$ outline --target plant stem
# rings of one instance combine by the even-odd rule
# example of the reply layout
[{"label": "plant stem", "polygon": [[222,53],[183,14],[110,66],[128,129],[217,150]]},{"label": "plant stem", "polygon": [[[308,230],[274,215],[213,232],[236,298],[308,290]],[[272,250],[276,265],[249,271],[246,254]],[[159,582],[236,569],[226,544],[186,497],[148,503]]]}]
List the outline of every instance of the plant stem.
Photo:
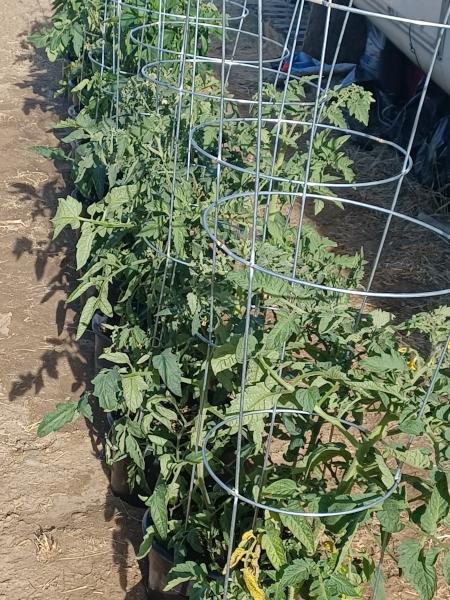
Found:
[{"label": "plant stem", "polygon": [[93,223],[93,224],[102,226],[108,228],[113,228],[117,227],[128,228],[136,227],[136,225],[132,223],[112,222],[103,221],[99,221],[95,219],[90,218],[78,217],[78,221]]},{"label": "plant stem", "polygon": [[319,416],[332,425],[342,433],[356,449],[359,449],[361,445],[356,439],[355,437],[351,435],[341,423],[338,419],[328,414],[320,408],[317,404],[313,411]]},{"label": "plant stem", "polygon": [[379,424],[362,444],[358,444],[358,449],[349,469],[342,480],[340,485],[337,490],[338,494],[345,494],[352,488],[358,469],[363,463],[364,459],[375,443],[382,439],[385,435],[385,429],[390,422],[396,420],[395,416],[387,412]]},{"label": "plant stem", "polygon": [[283,379],[266,363],[262,357],[258,357],[258,361],[263,368],[269,373],[272,378],[289,392],[294,393],[296,388],[288,383]]},{"label": "plant stem", "polygon": [[431,540],[441,548],[447,551],[449,550],[449,546],[444,544],[434,535],[429,533],[425,533],[422,529],[413,523],[409,521],[405,522],[405,526],[411,529],[412,529],[422,537],[427,538]]},{"label": "plant stem", "polygon": [[198,484],[206,505],[207,505],[208,509],[212,509],[213,507],[210,500],[206,487],[204,479],[204,466],[203,461],[197,465],[197,476]]},{"label": "plant stem", "polygon": [[[287,147],[285,142],[282,142],[278,157],[274,166],[274,175],[276,176],[283,164],[285,160],[285,156]],[[269,210],[269,214],[268,219],[274,222],[277,211],[278,195],[274,194],[270,197]],[[283,122],[282,128],[282,132],[283,136],[288,136],[287,128],[287,124]]]}]

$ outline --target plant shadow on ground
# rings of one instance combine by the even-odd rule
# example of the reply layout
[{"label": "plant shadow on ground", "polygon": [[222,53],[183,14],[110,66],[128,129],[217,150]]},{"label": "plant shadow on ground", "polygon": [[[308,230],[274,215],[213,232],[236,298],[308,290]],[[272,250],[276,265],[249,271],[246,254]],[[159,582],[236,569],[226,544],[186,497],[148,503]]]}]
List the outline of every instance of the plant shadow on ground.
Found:
[{"label": "plant shadow on ground", "polygon": [[[44,340],[53,348],[47,349],[40,355],[37,368],[20,374],[9,389],[9,400],[13,402],[30,392],[36,395],[45,387],[45,378],[56,380],[62,377],[67,362],[72,381],[71,391],[78,394],[90,387],[93,376],[94,353],[93,332],[89,329],[80,341],[75,339],[80,306],[77,300],[73,305],[67,305],[65,300],[77,285],[77,276],[75,256],[76,237],[73,231],[66,230],[54,241],[51,231],[45,239],[38,240],[25,236],[17,237],[12,252],[16,262],[33,257],[36,282],[45,282],[45,290],[40,301],[40,306],[52,301],[56,304],[54,316],[57,334]],[[27,51],[16,59],[17,64],[28,59],[31,63],[27,76],[15,86],[27,93],[21,107],[24,115],[30,115],[37,111],[44,113],[44,123],[64,119],[67,115],[68,101],[64,96],[54,97],[57,81],[61,76],[61,61],[51,64],[42,50],[37,51],[27,41],[27,37],[45,26],[45,22],[36,22],[31,31],[22,32],[19,37],[22,50]],[[113,555],[119,574],[120,586],[125,593],[124,600],[143,600],[146,596],[144,581],[148,578],[148,563],[145,559],[138,564],[144,579],[127,592],[127,571],[135,558],[128,552],[131,543],[136,554],[142,539],[141,521],[143,510],[129,506],[113,495],[109,483],[109,469],[103,460],[102,467],[105,477],[105,491],[104,516],[106,523],[114,519],[115,526],[112,535],[112,546],[121,550]],[[26,204],[29,217],[34,224],[38,219],[51,219],[55,214],[59,198],[69,194],[73,188],[67,163],[55,161],[56,173],[49,171],[46,183],[13,183],[10,187],[18,205]],[[105,415],[92,397],[93,423],[86,421],[94,456],[100,459],[109,427]],[[63,137],[67,132],[56,130],[57,138]],[[36,145],[43,145],[42,134]],[[64,296],[55,303],[55,296]],[[55,138],[53,145],[59,145]]]}]

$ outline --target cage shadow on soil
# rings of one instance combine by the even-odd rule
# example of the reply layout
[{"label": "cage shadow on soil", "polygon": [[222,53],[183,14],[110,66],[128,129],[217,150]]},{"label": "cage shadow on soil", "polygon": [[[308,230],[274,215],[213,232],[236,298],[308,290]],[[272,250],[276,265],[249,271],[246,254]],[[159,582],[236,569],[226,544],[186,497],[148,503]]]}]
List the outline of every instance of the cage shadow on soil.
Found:
[{"label": "cage shadow on soil", "polygon": [[[58,380],[63,376],[63,364],[68,365],[72,381],[71,392],[78,395],[85,389],[90,389],[94,370],[94,334],[89,328],[81,340],[76,340],[76,333],[80,311],[79,300],[69,306],[64,299],[57,300],[54,316],[55,335],[44,340],[50,347],[40,354],[37,367],[18,374],[9,391],[9,401],[14,402],[30,393],[37,395],[46,388],[45,379]],[[146,596],[144,582],[147,578],[147,561],[140,561],[143,580],[127,591],[128,585],[127,571],[134,560],[142,538],[141,520],[144,510],[128,505],[114,495],[109,484],[109,469],[103,459],[103,449],[109,426],[105,415],[94,398],[89,401],[93,411],[93,422],[85,420],[92,447],[92,456],[100,460],[104,478],[105,498],[103,511],[105,522],[115,522],[111,541],[114,552],[114,562],[119,574],[119,582],[127,600],[143,600]],[[34,273],[37,282],[47,281],[45,291],[39,299],[40,304],[45,304],[62,294],[67,298],[77,286],[77,276],[75,253],[76,239],[75,232],[66,230],[54,241],[52,232],[45,238],[36,240],[31,235],[19,235],[13,244],[12,253],[15,262],[32,259],[34,263]],[[41,30],[46,22],[36,22],[31,31],[22,32],[19,37],[21,49],[25,51],[16,61],[20,62],[28,60],[32,62],[27,77],[15,85],[25,94],[21,108],[27,117],[37,110],[47,115],[50,124],[50,116],[55,116],[57,121],[67,118],[68,101],[66,96],[53,97],[57,88],[55,82],[61,78],[61,60],[49,63],[43,51],[33,49],[27,38],[31,34]],[[73,188],[67,163],[55,161],[57,175],[44,177],[45,182],[32,181],[12,183],[10,187],[16,203],[31,205],[28,215],[33,223],[42,218],[51,219],[57,210],[58,198],[68,196]],[[53,145],[57,146],[64,132],[56,131]],[[129,551],[130,546],[134,549],[134,554]],[[56,402],[65,400],[56,397]]]}]

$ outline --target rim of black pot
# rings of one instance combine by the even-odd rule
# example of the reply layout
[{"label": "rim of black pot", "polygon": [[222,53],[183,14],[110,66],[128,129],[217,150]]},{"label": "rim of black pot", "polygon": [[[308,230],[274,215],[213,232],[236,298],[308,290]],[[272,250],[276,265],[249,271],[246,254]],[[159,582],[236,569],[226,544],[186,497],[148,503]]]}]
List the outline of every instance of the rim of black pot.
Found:
[{"label": "rim of black pot", "polygon": [[107,323],[108,317],[98,312],[93,314],[91,326],[94,333],[97,336],[108,342],[112,343],[111,338],[101,331],[100,325]]}]

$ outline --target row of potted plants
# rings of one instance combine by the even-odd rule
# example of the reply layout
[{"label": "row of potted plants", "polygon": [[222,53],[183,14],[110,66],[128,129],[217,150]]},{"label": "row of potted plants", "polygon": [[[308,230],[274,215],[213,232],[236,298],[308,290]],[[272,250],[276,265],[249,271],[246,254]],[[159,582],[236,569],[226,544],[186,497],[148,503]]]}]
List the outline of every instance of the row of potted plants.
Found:
[{"label": "row of potted plants", "polygon": [[[362,597],[367,584],[374,586],[377,575],[374,557],[353,543],[364,528],[381,548],[394,536],[393,558],[422,600],[431,600],[437,587],[437,562],[450,583],[450,550],[439,530],[450,525],[447,470],[450,457],[449,359],[445,356],[424,413],[418,416],[448,333],[450,310],[446,306],[395,325],[393,315],[378,309],[365,314],[355,330],[356,311],[347,295],[286,283],[283,279],[257,271],[253,277],[249,335],[245,336],[249,280],[247,270],[231,255],[247,256],[253,224],[254,178],[247,170],[254,158],[256,104],[249,103],[250,120],[230,122],[224,131],[221,152],[228,162],[243,169],[222,168],[218,191],[216,163],[192,151],[189,135],[193,125],[211,123],[220,117],[220,81],[212,68],[186,66],[185,87],[204,92],[193,99],[139,75],[139,67],[155,60],[156,30],[144,29],[146,47],[131,43],[130,30],[156,22],[158,14],[122,6],[119,22],[116,2],[110,3],[104,23],[104,1],[57,0],[51,28],[31,38],[38,45],[45,45],[49,58],[68,60],[67,78],[79,77],[74,88],[82,105],[78,115],[56,125],[73,131],[62,141],[75,149],[34,148],[40,155],[69,160],[78,195],[60,199],[53,222],[56,237],[65,226],[79,231],[76,268],[84,272],[68,302],[87,297],[79,318],[78,339],[99,315],[110,342],[101,357],[103,366],[80,401],[71,400],[43,418],[38,435],[46,435],[81,416],[92,420],[91,394],[114,423],[105,445],[108,465],[126,465],[129,491],[138,490],[148,507],[139,559],[150,554],[150,588],[193,598],[222,598],[226,587],[229,598],[329,600]],[[288,114],[294,125],[283,124],[277,162],[273,165],[273,147],[278,125],[270,123],[283,99],[283,91],[267,83],[264,88],[266,129],[262,139],[261,170],[279,177],[269,190],[267,180],[261,182],[261,196],[267,199],[257,217],[257,264],[287,277],[293,273],[298,231],[293,220],[285,222],[297,187],[288,181],[304,174],[307,156],[301,142],[308,136],[313,107],[307,103],[309,80],[294,80],[288,85]],[[354,256],[342,255],[312,227],[304,224],[295,276],[304,281],[354,289],[362,287],[365,263],[362,251]],[[313,194],[333,197],[325,182],[340,180],[351,184],[356,177],[345,149],[350,138],[324,130],[315,137],[310,171],[321,185]],[[366,124],[372,96],[354,85],[333,91],[322,113],[322,122],[340,128],[352,117]],[[212,244],[201,218],[217,197],[232,197],[217,207],[217,247]],[[218,155],[217,129],[210,125],[196,132],[196,143]],[[181,20],[165,28],[167,55],[183,44]],[[269,508],[257,511],[251,503],[241,501],[233,514],[236,467],[240,469],[239,494]],[[176,87],[178,74],[171,64],[156,65],[157,77]],[[306,518],[295,513],[337,513],[363,505],[371,506],[355,515]],[[242,396],[245,410],[243,436],[237,463],[237,424]],[[207,57],[214,32],[204,27],[198,55]],[[417,330],[427,337],[426,352],[404,341]],[[273,448],[265,465],[264,454],[274,405]],[[212,4],[200,3],[199,14],[206,19],[218,14]],[[166,5],[166,10],[183,16],[187,1]],[[241,390],[245,341],[248,345],[245,390]],[[227,102],[227,117],[239,117],[237,103]],[[402,484],[398,486],[398,464],[406,465]],[[98,54],[110,69],[96,70]],[[112,73],[113,56],[125,74]],[[324,210],[324,200],[315,199],[316,211]],[[375,502],[393,488],[393,494],[383,502]],[[180,134],[175,145],[172,137],[178,123]],[[399,545],[395,534],[408,531]],[[204,450],[205,464],[200,447],[211,430]],[[421,438],[411,447],[411,435]],[[365,429],[368,414],[373,427]]]}]

